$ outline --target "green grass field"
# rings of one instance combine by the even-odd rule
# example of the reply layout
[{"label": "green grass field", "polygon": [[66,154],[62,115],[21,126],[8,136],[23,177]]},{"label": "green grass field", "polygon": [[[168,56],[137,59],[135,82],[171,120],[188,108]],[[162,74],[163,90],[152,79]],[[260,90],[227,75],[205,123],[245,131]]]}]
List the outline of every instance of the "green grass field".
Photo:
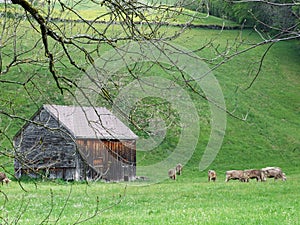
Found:
[{"label": "green grass field", "polygon": [[[199,163],[207,143],[210,131],[210,117],[207,103],[193,93],[189,92],[198,109],[201,125],[201,133],[193,156],[184,167],[183,175],[174,181],[167,178],[159,183],[148,185],[135,185],[135,183],[87,183],[55,181],[35,182],[31,180],[22,181],[21,185],[9,175],[13,181],[7,185],[0,186],[0,224],[75,224],[81,222],[85,224],[218,224],[277,224],[300,224],[300,117],[300,48],[299,41],[276,43],[266,57],[259,77],[250,89],[245,90],[255,75],[248,70],[257,69],[257,62],[267,46],[260,47],[235,58],[213,72],[222,87],[228,111],[239,117],[248,116],[246,121],[239,120],[228,115],[226,132],[222,146],[217,156],[209,168],[216,170],[218,174],[217,183],[207,183],[206,171],[199,171]],[[27,88],[0,83],[1,107],[8,107],[7,102],[13,102],[11,110],[28,119],[46,100],[56,104],[71,104],[70,96],[60,94],[45,68],[38,68],[37,74],[32,81],[40,84],[40,89],[29,83]],[[240,31],[224,31],[201,29],[187,29],[174,43],[189,49],[196,49],[215,38],[214,45],[223,50],[228,45],[234,46],[234,40],[245,41],[239,48],[245,48],[249,43],[260,41],[259,36],[248,30]],[[280,166],[287,175],[287,182],[269,180],[265,182],[257,182],[253,180],[248,183],[243,183],[236,181],[225,182],[225,170],[238,169],[262,168],[268,166]],[[170,134],[167,140],[158,148],[149,154],[138,152],[137,159],[137,167],[159,161],[173,148],[177,139]],[[6,127],[6,132],[11,139],[23,123],[9,119],[2,116],[0,128]],[[3,77],[12,80],[23,81],[31,77],[31,67],[24,67],[21,74],[17,70]],[[1,156],[1,168],[13,174],[13,159]],[[7,152],[11,146],[4,137],[1,141],[0,152]],[[198,54],[202,57],[209,57],[215,54],[211,49],[205,49]],[[66,68],[66,74],[71,77],[80,76],[71,69]],[[175,33],[177,28],[167,27],[166,32]],[[168,78],[166,74],[160,74],[158,69],[147,74],[155,73]],[[212,24],[207,20],[204,24]],[[29,90],[32,96],[27,95]]]},{"label": "green grass field", "polygon": [[300,224],[299,201],[300,196],[299,187],[299,175],[290,175],[287,182],[269,180],[263,183],[252,180],[248,183],[243,183],[236,181],[225,183],[223,174],[219,174],[217,182],[208,184],[204,172],[194,177],[188,176],[188,171],[184,171],[183,175],[175,181],[167,180],[159,184],[144,186],[134,186],[130,184],[118,183],[92,183],[88,185],[81,183],[53,183],[49,182],[37,183],[36,187],[33,183],[21,183],[27,192],[24,192],[16,182],[11,183],[7,186],[2,186],[1,191],[6,193],[8,201],[4,202],[4,195],[1,199],[1,223],[6,224],[74,224],[80,221],[86,221],[82,224],[216,224]]}]

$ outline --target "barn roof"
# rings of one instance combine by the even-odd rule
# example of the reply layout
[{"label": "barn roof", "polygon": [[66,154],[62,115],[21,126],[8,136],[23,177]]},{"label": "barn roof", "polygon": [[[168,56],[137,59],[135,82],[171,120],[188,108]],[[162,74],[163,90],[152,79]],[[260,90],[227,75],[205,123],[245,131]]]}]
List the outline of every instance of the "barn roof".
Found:
[{"label": "barn roof", "polygon": [[44,105],[43,108],[48,111],[51,115],[59,121],[71,132],[73,136],[77,138],[90,139],[137,139],[138,137],[122,122],[108,110],[102,107],[85,107],[73,106],[51,105]]}]

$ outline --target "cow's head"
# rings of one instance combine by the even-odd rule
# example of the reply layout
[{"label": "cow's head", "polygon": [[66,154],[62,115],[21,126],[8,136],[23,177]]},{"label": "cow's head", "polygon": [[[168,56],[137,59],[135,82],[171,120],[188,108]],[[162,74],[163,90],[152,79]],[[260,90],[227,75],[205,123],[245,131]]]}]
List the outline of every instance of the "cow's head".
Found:
[{"label": "cow's head", "polygon": [[268,172],[264,170],[261,170],[261,177],[262,181],[266,181],[267,179]]},{"label": "cow's head", "polygon": [[286,181],[287,178],[285,173],[282,173],[282,180],[285,181]]},{"label": "cow's head", "polygon": [[7,184],[12,181],[10,179],[6,177],[6,178],[3,179],[3,181]]}]

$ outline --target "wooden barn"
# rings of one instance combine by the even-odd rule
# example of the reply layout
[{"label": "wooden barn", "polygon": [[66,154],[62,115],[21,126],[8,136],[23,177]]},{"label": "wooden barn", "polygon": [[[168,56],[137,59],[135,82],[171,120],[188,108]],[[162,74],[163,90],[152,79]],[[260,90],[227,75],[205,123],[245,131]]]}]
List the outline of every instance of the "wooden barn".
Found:
[{"label": "wooden barn", "polygon": [[53,179],[58,178],[66,180],[94,180],[103,179],[109,181],[129,181],[134,179],[136,174],[136,144],[137,136],[123,123],[106,108],[83,107],[50,105],[43,105],[14,137],[15,157],[15,174],[18,179],[25,174],[32,177],[39,177],[44,176]]}]

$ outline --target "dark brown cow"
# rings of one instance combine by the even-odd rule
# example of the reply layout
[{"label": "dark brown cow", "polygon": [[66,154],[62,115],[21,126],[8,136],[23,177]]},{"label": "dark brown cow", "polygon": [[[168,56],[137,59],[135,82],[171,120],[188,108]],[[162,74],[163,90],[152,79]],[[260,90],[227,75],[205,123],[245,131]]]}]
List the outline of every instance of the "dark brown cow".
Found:
[{"label": "dark brown cow", "polygon": [[169,169],[168,174],[169,178],[174,179],[172,180],[176,180],[176,170],[174,167],[173,169]]},{"label": "dark brown cow", "polygon": [[244,170],[244,175],[246,180],[244,181],[249,182],[249,179],[256,179],[258,181],[265,181],[265,175],[264,171],[260,170],[250,169],[252,170]]},{"label": "dark brown cow", "polygon": [[266,178],[270,178],[274,178],[274,180],[281,179],[282,181],[286,181],[286,177],[285,173],[283,173],[281,168],[279,167],[268,167],[260,169],[264,172],[265,176],[266,177],[265,179],[266,181]]},{"label": "dark brown cow", "polygon": [[6,174],[2,172],[0,172],[0,180],[3,186],[3,182],[5,182],[7,185],[11,180],[8,178],[7,178]]},{"label": "dark brown cow", "polygon": [[226,177],[225,182],[227,182],[232,179],[233,180],[237,180],[237,179],[242,182],[245,182],[246,180],[246,178],[243,170],[229,170],[231,171],[226,171]]},{"label": "dark brown cow", "polygon": [[214,181],[215,182],[217,178],[217,175],[215,171],[213,170],[209,170],[208,173],[208,181],[211,182],[209,181]]},{"label": "dark brown cow", "polygon": [[177,164],[175,170],[176,168],[176,173],[179,175],[183,174],[182,173],[183,168],[182,164],[179,163]]}]

